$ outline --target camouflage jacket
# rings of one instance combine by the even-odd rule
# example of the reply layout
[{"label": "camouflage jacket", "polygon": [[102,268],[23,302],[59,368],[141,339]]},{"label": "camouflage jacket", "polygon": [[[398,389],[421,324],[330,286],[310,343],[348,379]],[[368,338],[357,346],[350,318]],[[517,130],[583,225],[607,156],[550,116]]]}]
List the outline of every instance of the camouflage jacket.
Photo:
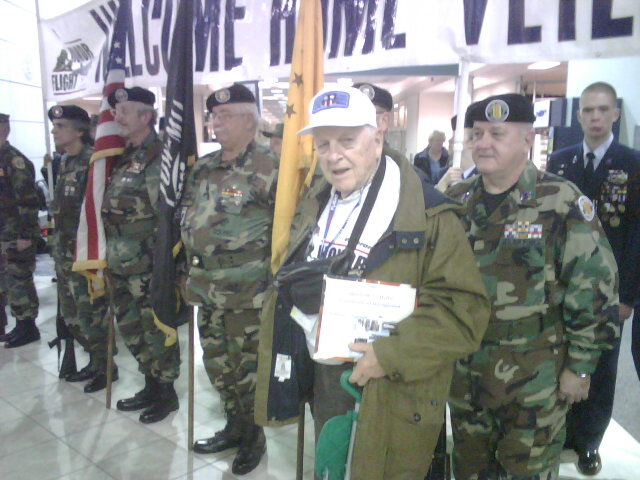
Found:
[{"label": "camouflage jacket", "polygon": [[55,243],[54,256],[58,262],[65,261],[73,261],[75,250],[75,246],[81,208],[85,194],[90,160],[93,150],[92,146],[86,144],[78,155],[70,156],[65,154],[61,160],[58,176],[55,184],[54,197],[51,207],[51,213],[54,218],[56,239]]},{"label": "camouflage jacket", "polygon": [[230,163],[223,163],[221,151],[214,152],[199,159],[192,169],[188,177],[181,202],[181,235],[186,250],[188,266],[187,301],[194,305],[214,305],[225,308],[260,308],[267,284],[273,211],[277,175],[275,155],[267,149],[252,142],[243,153]]},{"label": "camouflage jacket", "polygon": [[33,164],[18,150],[6,141],[0,148],[0,241],[13,241],[17,239],[36,239],[40,234],[38,220],[38,209],[39,203],[37,189],[35,182],[35,172]]},{"label": "camouflage jacket", "polygon": [[139,147],[128,147],[118,160],[112,172],[109,183],[106,189],[102,207],[102,213],[107,241],[107,260],[110,271],[122,275],[150,273],[152,268],[154,239],[158,221],[158,207],[162,143],[153,131]]},{"label": "camouflage jacket", "polygon": [[481,200],[483,189],[481,176],[475,176],[449,188],[446,194],[463,202],[467,208],[464,224],[492,304],[491,321],[483,340],[483,345],[500,345],[520,351],[565,344],[567,348],[566,367],[580,373],[593,373],[601,350],[611,348],[620,333],[618,317],[618,278],[615,260],[592,204],[573,184],[555,175],[537,170],[533,163],[528,163],[517,184],[491,215],[487,216],[485,205]]}]

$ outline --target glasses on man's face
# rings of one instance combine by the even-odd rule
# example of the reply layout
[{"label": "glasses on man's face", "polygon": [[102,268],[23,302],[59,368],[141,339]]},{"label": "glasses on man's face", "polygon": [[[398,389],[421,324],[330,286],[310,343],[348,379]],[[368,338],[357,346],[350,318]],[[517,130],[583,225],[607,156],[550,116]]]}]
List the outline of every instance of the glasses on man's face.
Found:
[{"label": "glasses on man's face", "polygon": [[240,116],[244,114],[240,113],[236,113],[224,112],[219,113],[215,112],[211,112],[211,117],[212,121],[216,121],[217,120],[221,122],[225,122],[234,117]]}]

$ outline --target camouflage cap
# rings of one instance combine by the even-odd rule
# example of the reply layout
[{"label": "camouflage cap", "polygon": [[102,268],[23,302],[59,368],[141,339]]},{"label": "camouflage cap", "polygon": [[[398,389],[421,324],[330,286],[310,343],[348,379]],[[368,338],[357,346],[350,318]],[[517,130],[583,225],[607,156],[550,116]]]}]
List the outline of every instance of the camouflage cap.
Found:
[{"label": "camouflage cap", "polygon": [[473,128],[473,122],[477,121],[497,123],[511,122],[514,123],[532,123],[536,120],[532,103],[525,96],[518,94],[504,94],[489,97],[481,101],[471,104],[467,110],[465,117],[465,126],[469,123],[469,128]]},{"label": "camouflage cap", "polygon": [[368,97],[374,105],[379,107],[387,111],[393,111],[393,98],[389,91],[369,83],[357,83],[352,86],[358,89],[368,96]]},{"label": "camouflage cap", "polygon": [[284,123],[277,123],[273,131],[267,131],[263,130],[262,133],[265,137],[270,138],[272,137],[283,138],[284,128]]},{"label": "camouflage cap", "polygon": [[210,112],[215,106],[237,103],[256,103],[256,99],[253,93],[245,86],[241,84],[235,83],[232,86],[215,91],[207,98],[206,103],[207,108]]},{"label": "camouflage cap", "polygon": [[0,123],[8,123],[9,121],[10,115],[8,114],[0,113]]},{"label": "camouflage cap", "polygon": [[75,119],[80,120],[89,124],[90,122],[90,118],[88,114],[85,110],[78,106],[74,105],[55,105],[49,109],[48,116],[51,121],[59,119]]},{"label": "camouflage cap", "polygon": [[120,88],[111,93],[108,97],[108,102],[111,107],[115,108],[116,104],[128,101],[135,101],[152,106],[154,106],[155,101],[155,97],[154,93],[146,89],[139,87],[133,87],[131,88]]}]

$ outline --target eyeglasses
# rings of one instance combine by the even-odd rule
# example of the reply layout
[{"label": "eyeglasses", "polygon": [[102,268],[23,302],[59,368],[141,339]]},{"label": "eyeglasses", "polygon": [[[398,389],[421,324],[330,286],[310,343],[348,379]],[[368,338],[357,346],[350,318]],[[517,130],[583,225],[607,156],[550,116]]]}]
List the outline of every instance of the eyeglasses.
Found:
[{"label": "eyeglasses", "polygon": [[231,118],[239,116],[244,115],[244,113],[237,113],[223,112],[221,113],[211,112],[211,120],[213,121],[218,120],[221,122],[225,122],[227,121]]}]

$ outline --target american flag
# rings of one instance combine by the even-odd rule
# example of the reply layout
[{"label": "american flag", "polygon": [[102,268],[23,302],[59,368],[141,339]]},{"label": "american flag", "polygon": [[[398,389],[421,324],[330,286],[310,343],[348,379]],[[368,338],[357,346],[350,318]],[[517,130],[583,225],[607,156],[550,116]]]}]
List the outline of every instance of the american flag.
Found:
[{"label": "american flag", "polygon": [[120,0],[111,43],[103,94],[96,134],[95,144],[88,175],[87,188],[81,211],[77,236],[75,260],[73,270],[83,274],[89,279],[89,291],[92,297],[104,295],[104,285],[103,270],[106,266],[106,241],[101,214],[101,210],[104,193],[116,156],[124,151],[124,140],[121,136],[107,99],[110,93],[124,86],[125,74],[126,34],[129,23],[130,9],[129,0]]}]

